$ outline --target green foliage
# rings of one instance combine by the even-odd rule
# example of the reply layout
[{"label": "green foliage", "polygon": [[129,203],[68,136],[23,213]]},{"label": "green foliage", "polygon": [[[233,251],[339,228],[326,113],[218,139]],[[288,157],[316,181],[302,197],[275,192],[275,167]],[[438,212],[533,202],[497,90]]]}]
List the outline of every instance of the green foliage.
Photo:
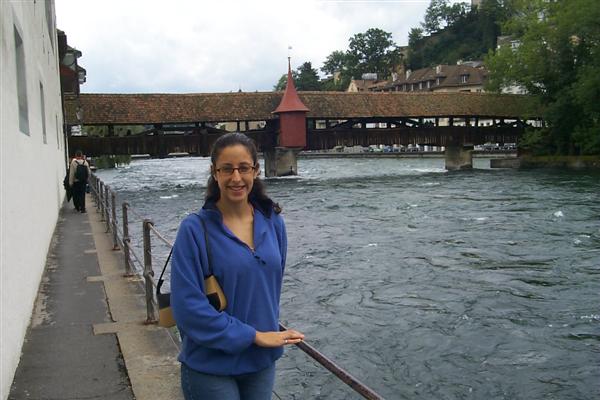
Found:
[{"label": "green foliage", "polygon": [[[296,70],[291,72],[298,90],[329,90],[342,91],[346,89],[353,78],[360,78],[363,73],[377,73],[380,79],[384,79],[390,76],[392,71],[401,61],[400,51],[392,39],[392,34],[376,28],[370,28],[366,32],[356,34],[349,39],[349,47],[347,51],[336,50],[329,55],[325,61],[321,71],[329,75],[336,75],[336,79],[330,79],[323,81],[319,80],[317,71],[312,68],[311,62],[306,62]],[[287,80],[287,74],[284,74],[273,88],[277,91],[284,90]]]},{"label": "green foliage", "polygon": [[113,168],[117,167],[121,165],[128,165],[131,161],[131,155],[102,155],[104,156],[94,157],[93,160],[93,164],[99,169],[104,169]]},{"label": "green foliage", "polygon": [[461,20],[469,11],[469,6],[465,3],[455,3],[450,6],[448,0],[431,0],[430,5],[428,6],[424,20],[421,25],[426,32],[430,34],[440,31],[443,27],[451,25]]},{"label": "green foliage", "polygon": [[537,140],[530,143],[537,153],[554,154],[600,154],[600,85],[600,31],[599,27],[600,11],[596,0],[577,0],[554,2],[542,0],[515,0],[514,6],[517,12],[505,25],[506,32],[520,44],[513,48],[507,46],[488,56],[486,62],[490,73],[489,90],[498,90],[515,84],[526,88],[528,92],[538,97],[546,109],[545,118],[549,128],[537,135]]},{"label": "green foliage", "polygon": [[409,38],[409,47],[415,47],[419,41],[423,38],[423,29],[419,28],[412,28],[409,33],[408,40]]},{"label": "green foliage", "polygon": [[[298,91],[318,91],[322,90],[317,70],[313,69],[311,62],[306,62],[296,69],[292,71],[292,77],[294,80],[295,86]],[[274,87],[274,91],[284,91],[287,83],[287,74],[283,74],[280,78],[278,82]]]},{"label": "green foliage", "polygon": [[334,75],[336,72],[341,71],[346,67],[348,62],[346,53],[338,50],[333,52],[329,55],[324,63],[323,68],[322,66],[321,71],[329,75]]},{"label": "green foliage", "polygon": [[423,36],[423,30],[418,28],[411,29],[409,36],[409,50],[407,66],[413,70],[440,64],[454,64],[459,60],[474,60],[481,59],[491,50],[495,49],[497,37],[501,32],[501,25],[513,12],[512,0],[484,0],[480,6],[469,11],[468,6],[462,2],[449,5],[447,0],[432,0],[425,16],[425,21],[421,24],[426,32],[432,33],[430,36]]},{"label": "green foliage", "polygon": [[389,76],[393,65],[398,62],[399,56],[396,46],[392,38],[392,34],[376,28],[372,28],[363,33],[355,34],[349,41],[349,49],[346,55],[347,69],[354,78],[358,78],[364,73],[377,73],[380,78]]},{"label": "green foliage", "polygon": [[[134,135],[143,131],[147,129],[142,125],[121,125],[113,127],[113,136],[121,136]],[[109,130],[107,126],[84,126],[83,129],[84,134],[88,136],[98,136],[102,137],[109,136]]]},{"label": "green foliage", "polygon": [[326,90],[345,90],[349,84],[351,79],[359,79],[363,73],[377,73],[379,79],[384,79],[390,76],[392,71],[401,61],[400,51],[392,39],[392,34],[377,28],[370,28],[366,32],[353,35],[349,40],[348,51],[343,51],[337,50],[331,53],[325,61],[321,71],[327,74],[332,75],[339,72],[339,79],[335,82],[327,82],[324,86]]},{"label": "green foliage", "polygon": [[319,78],[318,73],[312,66],[311,62],[305,62],[297,69],[298,75],[295,81],[296,86],[298,90],[307,91],[317,91],[321,90],[321,84]]},{"label": "green foliage", "polygon": [[[276,91],[281,91],[285,90],[286,85],[287,81],[287,74],[282,74],[276,85],[274,86],[273,90]],[[292,71],[292,75],[294,80],[298,79],[297,78],[297,73],[294,72],[296,71]],[[293,75],[296,74],[296,76]]]}]

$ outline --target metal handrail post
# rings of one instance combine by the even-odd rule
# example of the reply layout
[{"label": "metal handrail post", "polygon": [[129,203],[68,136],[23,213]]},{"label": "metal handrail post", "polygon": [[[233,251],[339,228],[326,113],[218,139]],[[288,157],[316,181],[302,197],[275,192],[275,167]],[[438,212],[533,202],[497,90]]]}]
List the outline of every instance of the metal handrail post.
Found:
[{"label": "metal handrail post", "polygon": [[100,207],[101,221],[104,221],[105,212],[104,211],[104,206],[105,208],[104,201],[104,182],[102,181],[100,181],[99,188],[99,195]]},{"label": "metal handrail post", "polygon": [[[92,173],[89,177],[87,185],[90,187],[92,187],[95,185],[94,174]],[[92,188],[89,193],[90,195],[95,204],[94,190]],[[89,206],[88,207],[89,209]]]},{"label": "metal handrail post", "polygon": [[128,208],[129,204],[126,202],[122,202],[122,213],[123,235],[123,245],[125,268],[125,275],[123,276],[129,277],[133,276],[131,265],[130,252],[130,242],[128,222]]},{"label": "metal handrail post", "polygon": [[112,215],[112,219],[113,241],[113,250],[119,250],[118,238],[117,233],[117,227],[116,206],[116,196],[115,192],[111,190]]},{"label": "metal handrail post", "polygon": [[152,280],[154,273],[152,267],[150,226],[154,223],[149,219],[144,219],[143,224],[143,228],[144,268],[145,288],[147,311],[147,318],[145,322],[147,324],[152,324],[156,323],[153,301],[153,287]]},{"label": "metal handrail post", "polygon": [[97,200],[98,198],[97,207],[97,211],[100,212],[101,212],[101,187],[102,181],[99,179],[98,178],[97,185]]},{"label": "metal handrail post", "polygon": [[91,176],[91,186],[93,187],[92,194],[92,195],[94,202],[96,205],[97,207],[97,189],[96,191],[97,183],[97,179],[94,173]]},{"label": "metal handrail post", "polygon": [[110,189],[108,185],[105,185],[104,188],[105,192],[104,199],[105,206],[104,208],[105,212],[106,232],[108,233],[110,230],[110,224],[109,203],[109,191]]}]

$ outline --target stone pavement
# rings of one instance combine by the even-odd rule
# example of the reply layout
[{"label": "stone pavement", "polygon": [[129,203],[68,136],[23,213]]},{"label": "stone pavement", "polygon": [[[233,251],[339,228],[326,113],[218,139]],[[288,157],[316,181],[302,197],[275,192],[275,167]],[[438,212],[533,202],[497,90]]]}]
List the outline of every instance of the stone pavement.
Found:
[{"label": "stone pavement", "polygon": [[138,278],[123,278],[123,251],[113,251],[111,237],[105,233],[105,228],[88,194],[88,214],[81,214],[74,211],[71,205],[65,204],[62,208],[49,251],[46,266],[20,360],[8,399],[183,399],[179,385],[179,364],[176,359],[178,350],[175,342],[165,329],[143,324],[146,317],[146,307],[142,286]]}]

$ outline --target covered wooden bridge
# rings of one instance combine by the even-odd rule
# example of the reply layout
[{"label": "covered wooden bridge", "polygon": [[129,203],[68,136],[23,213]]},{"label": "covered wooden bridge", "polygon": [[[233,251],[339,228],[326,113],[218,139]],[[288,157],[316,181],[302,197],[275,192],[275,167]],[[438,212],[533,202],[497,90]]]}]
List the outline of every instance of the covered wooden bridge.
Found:
[{"label": "covered wooden bridge", "polygon": [[[445,146],[471,146],[488,142],[501,143],[516,143],[528,124],[539,123],[540,111],[528,96],[484,93],[409,93],[401,92],[364,93],[330,92],[299,92],[298,96],[306,108],[306,149],[313,150],[331,148],[338,145],[413,144]],[[236,130],[243,131],[254,139],[263,151],[280,145],[280,115],[274,113],[283,96],[282,92],[257,92],[253,93],[171,94],[86,94],[66,99],[65,112],[67,125],[102,125],[108,127],[109,137],[72,136],[69,140],[70,148],[80,148],[88,155],[113,154],[148,154],[159,157],[176,151],[206,156],[213,141],[225,132],[215,128],[219,122],[233,122]],[[149,128],[143,135],[113,136],[114,127],[125,125],[144,125]],[[260,128],[252,128],[258,120]]]}]

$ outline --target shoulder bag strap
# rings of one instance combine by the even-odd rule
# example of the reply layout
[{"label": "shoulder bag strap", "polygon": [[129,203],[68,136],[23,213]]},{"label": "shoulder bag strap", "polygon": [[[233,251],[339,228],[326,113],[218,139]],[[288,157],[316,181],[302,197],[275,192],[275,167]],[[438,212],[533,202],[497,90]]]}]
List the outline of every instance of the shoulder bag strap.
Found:
[{"label": "shoulder bag strap", "polygon": [[164,281],[163,278],[164,273],[166,269],[170,259],[173,251],[173,247],[172,246],[168,256],[161,273],[157,284],[157,288],[156,291],[157,295],[160,294],[160,290]]},{"label": "shoulder bag strap", "polygon": [[203,226],[204,236],[208,262],[208,276],[209,276],[213,275],[212,266],[212,257],[208,239],[208,237],[206,225],[204,220],[198,215],[199,218]]},{"label": "shoulder bag strap", "polygon": [[[203,219],[197,214],[196,214],[200,220],[203,226],[203,230],[207,254],[208,264],[208,272],[209,272],[208,276],[212,276],[212,257],[208,240],[207,230],[206,225]],[[160,290],[164,282],[163,277],[166,270],[173,251],[173,247],[172,246],[160,275],[157,285],[156,293],[160,295]]]}]

